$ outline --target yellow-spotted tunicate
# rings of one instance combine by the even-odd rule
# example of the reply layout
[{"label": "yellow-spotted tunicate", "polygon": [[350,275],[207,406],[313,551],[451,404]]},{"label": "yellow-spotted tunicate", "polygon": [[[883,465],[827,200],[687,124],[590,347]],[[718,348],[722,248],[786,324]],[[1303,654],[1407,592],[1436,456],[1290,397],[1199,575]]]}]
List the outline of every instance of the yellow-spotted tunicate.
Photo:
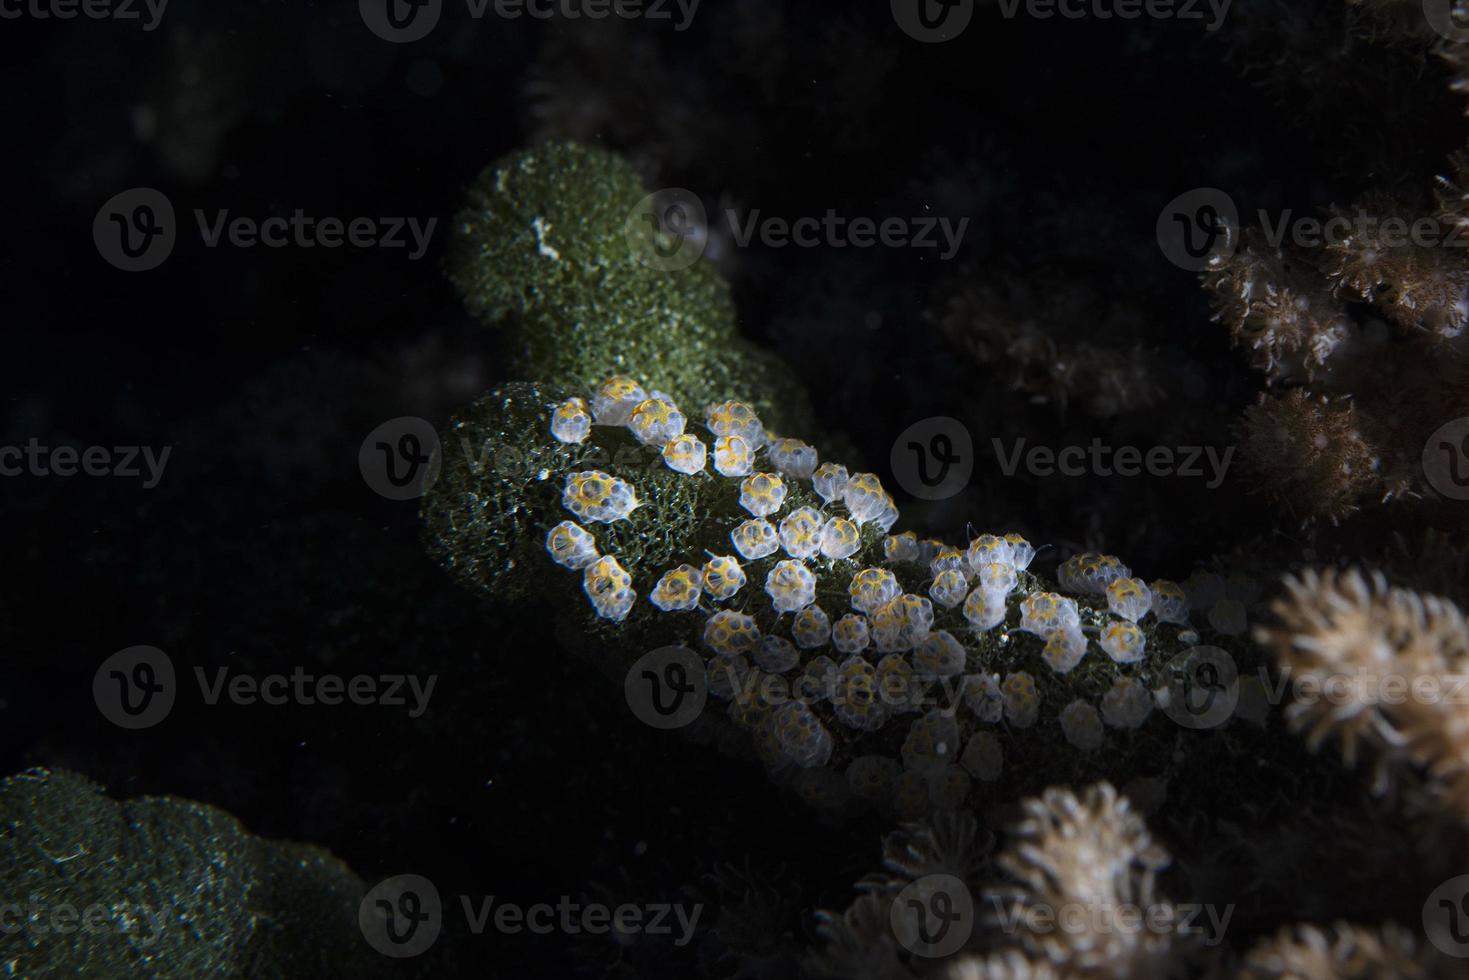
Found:
[{"label": "yellow-spotted tunicate", "polygon": [[[534,412],[505,420],[486,442],[510,440],[529,471],[445,466],[458,496],[431,491],[425,513],[434,538],[475,548],[498,533],[485,517],[511,522],[505,558],[479,557],[449,565],[456,575],[504,583],[494,574],[579,574],[597,642],[622,655],[685,643],[703,658],[711,721],[743,731],[779,778],[809,800],[866,800],[910,816],[965,803],[970,783],[1016,778],[1037,758],[1073,758],[1079,775],[1113,732],[1106,758],[1151,752],[1158,667],[1180,649],[1173,626],[1187,623],[1190,604],[1180,587],[1164,581],[1142,584],[1116,558],[1088,554],[1069,561],[1059,589],[1027,569],[1037,550],[1017,534],[981,534],[961,547],[906,531],[890,534],[897,510],[875,476],[817,460],[806,442],[768,437],[747,402],[718,402],[701,418],[678,419],[676,399],[623,378],[604,383],[589,395],[548,388],[534,399]],[[488,419],[508,406],[520,413],[528,399],[514,393],[489,399],[481,410]],[[579,412],[592,418],[589,435],[558,426]],[[1227,599],[1222,578],[1212,597],[1202,579],[1197,590],[1216,605]],[[1092,639],[1106,655],[1085,658]]]}]

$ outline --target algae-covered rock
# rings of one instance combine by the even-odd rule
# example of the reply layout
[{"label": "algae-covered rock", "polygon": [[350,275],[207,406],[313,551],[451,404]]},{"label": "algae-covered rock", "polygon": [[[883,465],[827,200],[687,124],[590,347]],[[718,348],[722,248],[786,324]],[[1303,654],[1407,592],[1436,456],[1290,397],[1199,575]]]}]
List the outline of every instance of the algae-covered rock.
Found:
[{"label": "algae-covered rock", "polygon": [[[1100,574],[1125,579],[1139,596],[1147,591],[1116,558],[1085,555],[1065,565],[1056,584],[1028,570],[1035,549],[1021,539],[991,535],[955,546],[885,533],[898,514],[873,474],[789,469],[788,445],[761,447],[749,462],[755,476],[724,475],[712,467],[679,473],[624,425],[594,424],[582,442],[561,442],[550,431],[557,405],[569,396],[591,400],[592,391],[513,382],[495,390],[457,416],[446,436],[441,474],[423,502],[430,550],[464,585],[501,604],[538,600],[537,613],[595,640],[588,651],[601,671],[620,679],[645,657],[672,645],[687,648],[683,677],[703,675],[709,698],[702,711],[743,729],[770,769],[823,809],[846,807],[854,795],[906,817],[984,801],[1001,789],[1025,791],[1041,773],[1050,779],[1166,777],[1173,766],[1267,739],[1264,715],[1246,706],[1244,679],[1259,666],[1258,651],[1228,632],[1195,629],[1185,608],[1140,612],[1108,594]],[[580,483],[590,478],[638,503],[629,511],[578,518]],[[855,535],[838,557],[812,547],[811,529],[833,527]],[[584,547],[553,557],[547,533],[569,521]],[[784,464],[779,502],[747,498],[752,480],[773,481]],[[779,546],[749,547],[739,529],[762,521]],[[694,415],[685,433],[712,446],[718,433]],[[1181,597],[1170,583],[1158,583],[1160,596]]]},{"label": "algae-covered rock", "polygon": [[[569,516],[561,502],[565,481],[569,473],[598,469],[620,474],[636,484],[641,504],[627,520],[597,527],[598,540],[643,584],[688,556],[731,553],[730,527],[741,519],[737,482],[712,476],[690,477],[667,468],[658,449],[639,445],[624,429],[598,426],[595,438],[582,445],[560,443],[550,436],[548,425],[553,408],[573,391],[556,385],[513,382],[494,389],[452,419],[443,437],[443,467],[423,506],[430,550],[465,586],[503,600],[532,595],[558,595],[566,591],[565,571],[551,562],[544,547],[548,529]],[[792,485],[786,508],[822,504],[810,488]],[[866,536],[869,553],[880,552],[881,534],[871,529]],[[843,563],[854,571],[855,560]]]},{"label": "algae-covered rock", "polygon": [[254,838],[228,813],[202,804],[166,797],[117,802],[104,795],[100,787],[73,773],[35,769],[0,781],[0,960],[0,974],[28,977],[125,977],[385,976],[390,962],[367,946],[357,924],[358,905],[366,888],[343,863],[317,847]]},{"label": "algae-covered rock", "polygon": [[473,314],[507,331],[508,374],[518,378],[587,387],[612,374],[629,374],[698,408],[717,398],[739,397],[758,407],[769,424],[780,431],[811,430],[811,412],[804,391],[787,365],[740,336],[728,288],[708,261],[670,262],[660,260],[675,243],[649,219],[649,191],[626,161],[605,151],[569,143],[551,143],[515,153],[489,167],[475,182],[455,223],[447,271]]}]

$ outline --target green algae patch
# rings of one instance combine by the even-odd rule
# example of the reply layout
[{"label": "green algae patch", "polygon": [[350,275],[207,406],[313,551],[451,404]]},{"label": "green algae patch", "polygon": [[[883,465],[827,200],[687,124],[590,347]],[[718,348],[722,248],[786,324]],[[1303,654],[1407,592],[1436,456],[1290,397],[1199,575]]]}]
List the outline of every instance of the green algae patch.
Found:
[{"label": "green algae patch", "polygon": [[669,250],[669,237],[641,214],[650,192],[626,161],[609,152],[572,143],[551,143],[514,153],[491,166],[475,181],[456,220],[446,271],[476,318],[503,331],[508,375],[588,389],[614,374],[633,376],[648,389],[668,392],[694,412],[716,399],[739,398],[755,406],[767,423],[782,433],[813,430],[812,414],[805,392],[787,365],[740,336],[729,290],[710,263],[700,260],[670,268],[658,258]]},{"label": "green algae patch", "polygon": [[391,964],[367,945],[357,925],[358,905],[366,889],[343,863],[317,847],[254,838],[231,815],[210,806],[173,798],[144,798],[120,803],[105,796],[100,787],[73,773],[36,769],[0,781],[0,894],[6,904],[0,973],[28,977],[124,977],[386,976]]}]

